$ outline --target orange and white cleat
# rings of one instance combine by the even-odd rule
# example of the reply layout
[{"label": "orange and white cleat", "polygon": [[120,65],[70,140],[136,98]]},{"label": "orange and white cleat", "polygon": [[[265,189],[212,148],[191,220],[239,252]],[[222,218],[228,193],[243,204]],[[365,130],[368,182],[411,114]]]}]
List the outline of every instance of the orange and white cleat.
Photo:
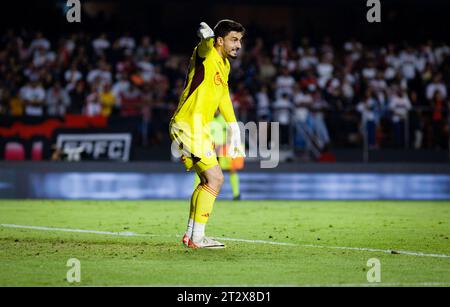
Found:
[{"label": "orange and white cleat", "polygon": [[189,240],[188,247],[193,248],[203,248],[218,249],[225,248],[225,245],[222,243],[208,237],[204,236],[200,241],[196,242]]}]

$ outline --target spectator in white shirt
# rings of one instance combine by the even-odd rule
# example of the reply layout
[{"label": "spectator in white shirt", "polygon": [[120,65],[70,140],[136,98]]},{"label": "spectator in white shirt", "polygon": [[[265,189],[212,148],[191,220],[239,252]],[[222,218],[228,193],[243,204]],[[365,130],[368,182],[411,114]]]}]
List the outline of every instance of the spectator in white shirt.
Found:
[{"label": "spectator in white shirt", "polygon": [[39,68],[44,66],[50,64],[56,60],[56,55],[54,52],[45,50],[44,48],[38,48],[34,51],[33,56],[33,66]]},{"label": "spectator in white shirt", "polygon": [[105,50],[111,47],[111,43],[108,40],[106,34],[101,34],[99,37],[92,42],[92,45],[96,54],[100,56],[101,55],[103,55]]},{"label": "spectator in white shirt", "polygon": [[312,96],[309,92],[302,90],[298,86],[294,90],[294,94],[293,98],[295,109],[294,114],[295,136],[295,144],[297,148],[310,147],[309,139],[306,135],[310,135],[313,128],[313,125],[310,110],[312,106],[313,100]]},{"label": "spectator in white shirt", "polygon": [[121,74],[117,74],[117,81],[113,84],[112,88],[112,92],[116,98],[117,105],[120,106],[121,104],[121,99],[124,93],[128,90],[130,86],[130,82],[127,75]]},{"label": "spectator in white shirt", "polygon": [[384,72],[380,71],[377,72],[377,76],[375,79],[371,80],[369,84],[371,89],[372,89],[376,98],[380,103],[381,101],[381,105],[385,105],[385,103],[384,103],[387,99],[386,94],[385,94],[388,88],[388,87],[387,83],[384,78]]},{"label": "spectator in white shirt", "polygon": [[426,89],[426,98],[431,101],[432,100],[434,96],[436,91],[438,91],[443,99],[446,99],[447,95],[447,89],[445,85],[442,81],[442,75],[440,74],[436,74],[433,79],[433,82],[428,85]]},{"label": "spectator in white shirt", "polygon": [[376,77],[372,80],[369,83],[370,87],[376,92],[381,91],[385,91],[387,88],[387,84],[384,78],[384,74],[383,71],[378,71]]},{"label": "spectator in white shirt", "polygon": [[295,87],[294,94],[294,104],[296,108],[295,110],[295,114],[294,118],[297,120],[304,122],[309,115],[313,100],[313,99],[310,93],[306,91],[302,90],[298,87]]},{"label": "spectator in white shirt", "polygon": [[290,134],[291,114],[293,106],[291,102],[287,93],[282,93],[280,98],[277,99],[273,104],[273,109],[274,115],[273,120],[279,123],[280,127],[280,145],[288,145],[290,138]]},{"label": "spectator in white shirt", "polygon": [[299,66],[300,70],[307,70],[311,68],[315,68],[318,64],[319,63],[318,59],[315,55],[314,53],[314,49],[310,48],[309,48],[305,50],[299,61]]},{"label": "spectator in white shirt", "polygon": [[135,49],[136,43],[134,38],[132,37],[131,37],[130,33],[125,33],[125,35],[120,38],[119,41],[119,47],[124,49],[133,50]]},{"label": "spectator in white shirt", "polygon": [[47,106],[47,114],[51,116],[63,116],[66,114],[66,110],[70,105],[71,101],[69,96],[65,89],[62,88],[60,82],[57,81],[47,92],[47,96],[46,100]]},{"label": "spectator in white shirt", "polygon": [[324,56],[322,60],[317,66],[317,73],[319,77],[318,82],[319,87],[324,88],[329,79],[333,76],[334,66],[333,68],[332,61],[330,57],[331,56]]},{"label": "spectator in white shirt", "polygon": [[387,66],[384,72],[384,79],[388,81],[392,81],[396,76],[397,75],[397,71],[394,67],[390,66]]},{"label": "spectator in white shirt", "polygon": [[143,80],[147,82],[151,82],[155,74],[155,69],[154,65],[150,62],[150,57],[149,55],[145,55],[142,59],[142,60],[137,63],[137,67],[139,68],[141,72],[141,76]]},{"label": "spectator in white shirt", "polygon": [[289,70],[285,67],[282,68],[282,73],[281,75],[277,77],[275,87],[276,85],[276,98],[281,98],[285,93],[288,97],[292,97],[294,85],[295,85],[295,79],[290,75]]},{"label": "spectator in white shirt", "polygon": [[342,95],[346,104],[351,104],[355,95],[355,90],[354,92],[353,84],[347,79],[349,78],[342,78],[340,82],[341,83],[341,87]]},{"label": "spectator in white shirt", "polygon": [[406,51],[401,52],[399,59],[400,59],[401,65],[401,70],[404,78],[408,80],[411,80],[415,78],[418,59],[415,54],[414,50],[410,47],[408,47]]},{"label": "spectator in white shirt", "polygon": [[322,98],[320,91],[316,91],[313,95],[313,102],[311,108],[312,110],[311,115],[312,113],[313,129],[315,134],[317,138],[317,142],[320,148],[324,148],[328,144],[330,143],[330,139],[324,116],[324,112],[329,106],[328,102]]},{"label": "spectator in white shirt", "polygon": [[93,87],[91,92],[86,98],[86,104],[84,110],[84,114],[90,117],[101,115],[102,108],[99,95],[97,88]]},{"label": "spectator in white shirt", "polygon": [[83,77],[82,73],[78,70],[77,66],[74,62],[71,66],[71,68],[64,73],[64,78],[67,84],[66,86],[66,90],[68,91],[72,91],[76,86],[77,82],[81,80]]},{"label": "spectator in white shirt", "polygon": [[367,90],[364,99],[357,105],[357,109],[361,114],[361,127],[365,140],[370,148],[376,148],[376,132],[379,121],[381,114],[381,109],[379,103],[373,96],[371,90]]},{"label": "spectator in white shirt", "polygon": [[392,112],[392,122],[394,131],[395,143],[398,146],[403,146],[405,143],[404,136],[405,138],[405,122],[408,118],[408,114],[411,109],[411,103],[405,91],[401,89],[398,89],[395,94],[391,98],[391,102],[390,100],[389,108]]},{"label": "spectator in white shirt", "polygon": [[369,61],[367,64],[367,66],[362,69],[362,75],[365,79],[370,80],[374,79],[377,75],[377,70],[374,62],[373,61]]},{"label": "spectator in white shirt", "polygon": [[37,80],[34,80],[20,89],[20,96],[23,101],[25,105],[25,115],[30,116],[44,116],[44,103],[46,94],[44,89],[41,85]]},{"label": "spectator in white shirt", "polygon": [[107,84],[111,84],[112,82],[112,75],[110,65],[105,62],[106,61],[101,61],[99,65],[96,69],[90,71],[87,76],[87,82],[92,85],[93,84],[98,81],[100,82],[100,85]]},{"label": "spectator in white shirt", "polygon": [[270,100],[268,94],[268,90],[266,86],[262,86],[256,95],[257,113],[257,117],[259,121],[265,121],[269,120],[270,116]]},{"label": "spectator in white shirt", "polygon": [[397,53],[395,49],[395,46],[391,44],[391,45],[388,46],[388,50],[386,55],[385,58],[385,62],[391,67],[395,69],[399,69],[401,65],[401,62]]},{"label": "spectator in white shirt", "polygon": [[51,46],[50,42],[44,37],[42,32],[38,32],[35,37],[35,39],[33,39],[30,45],[30,52],[32,52],[37,49],[40,49],[49,50]]}]

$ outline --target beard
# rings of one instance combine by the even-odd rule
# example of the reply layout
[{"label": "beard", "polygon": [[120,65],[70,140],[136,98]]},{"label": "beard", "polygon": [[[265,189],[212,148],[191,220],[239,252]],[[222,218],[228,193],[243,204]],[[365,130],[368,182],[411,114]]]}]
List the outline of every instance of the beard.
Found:
[{"label": "beard", "polygon": [[233,56],[230,51],[230,53],[228,53],[228,58],[231,59],[236,60],[238,57],[238,50],[237,52],[236,50],[234,55]]}]

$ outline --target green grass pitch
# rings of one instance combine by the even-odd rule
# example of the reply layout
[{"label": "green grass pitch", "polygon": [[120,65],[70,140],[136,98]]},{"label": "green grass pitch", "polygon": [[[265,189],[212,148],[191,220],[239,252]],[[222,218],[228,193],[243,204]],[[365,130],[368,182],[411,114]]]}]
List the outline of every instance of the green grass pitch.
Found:
[{"label": "green grass pitch", "polygon": [[[87,286],[98,285],[121,286],[131,285],[198,286],[222,285],[237,286],[370,285],[367,280],[367,261],[371,258],[379,258],[381,265],[381,281],[378,285],[435,285],[450,286],[450,202],[293,201],[217,201],[206,234],[218,238],[244,239],[249,241],[225,241],[227,248],[220,250],[195,250],[184,248],[180,242],[188,212],[189,201],[19,201],[0,200],[0,286]],[[76,233],[63,231],[14,228],[7,225],[37,226],[110,232],[133,232],[135,236],[117,236],[105,233]],[[68,258],[80,259],[81,283],[69,283],[65,278],[69,269],[66,265]],[[274,245],[267,242],[284,242],[292,245]],[[413,254],[392,253],[391,251],[412,251]]]}]

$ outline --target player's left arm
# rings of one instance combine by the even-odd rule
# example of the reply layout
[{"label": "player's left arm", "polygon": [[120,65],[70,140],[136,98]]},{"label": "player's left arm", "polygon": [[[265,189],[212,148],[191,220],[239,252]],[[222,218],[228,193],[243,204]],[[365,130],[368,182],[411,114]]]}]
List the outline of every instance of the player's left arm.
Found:
[{"label": "player's left arm", "polygon": [[235,114],[230,95],[228,87],[223,98],[219,104],[219,110],[222,115],[227,123],[233,123],[237,122]]},{"label": "player's left arm", "polygon": [[236,118],[228,88],[225,94],[224,98],[219,104],[219,110],[225,120],[228,124],[230,128],[230,142],[229,146],[228,155],[233,158],[240,157],[245,157],[245,152],[242,146],[240,129],[238,124]]}]

